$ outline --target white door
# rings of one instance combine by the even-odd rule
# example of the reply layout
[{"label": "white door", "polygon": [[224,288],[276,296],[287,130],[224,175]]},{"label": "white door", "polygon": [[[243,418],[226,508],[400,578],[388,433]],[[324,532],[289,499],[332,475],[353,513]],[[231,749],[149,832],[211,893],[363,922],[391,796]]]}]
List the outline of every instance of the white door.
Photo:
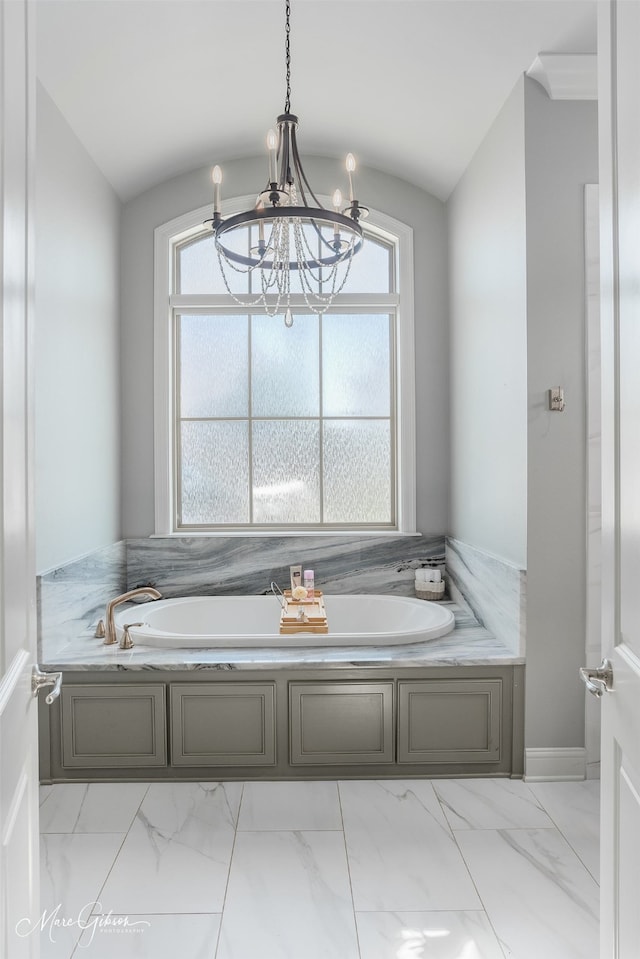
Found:
[{"label": "white door", "polygon": [[34,77],[31,8],[24,0],[0,0],[0,279],[2,287],[0,301],[0,471],[2,475],[2,497],[0,501],[0,954],[3,959],[31,959],[39,954],[37,934],[21,936],[18,930],[27,930],[30,924],[16,925],[36,917],[38,904],[37,760],[36,702],[31,693],[32,670],[35,659],[35,581],[33,565],[31,471],[31,428],[32,388],[29,364],[31,327],[32,250],[31,211],[32,194]]},{"label": "white door", "polygon": [[600,133],[601,293],[603,398],[602,449],[603,471],[603,652],[612,665],[612,690],[602,695],[601,959],[638,959],[640,953],[640,2],[636,0],[606,0],[599,5],[599,117]]}]

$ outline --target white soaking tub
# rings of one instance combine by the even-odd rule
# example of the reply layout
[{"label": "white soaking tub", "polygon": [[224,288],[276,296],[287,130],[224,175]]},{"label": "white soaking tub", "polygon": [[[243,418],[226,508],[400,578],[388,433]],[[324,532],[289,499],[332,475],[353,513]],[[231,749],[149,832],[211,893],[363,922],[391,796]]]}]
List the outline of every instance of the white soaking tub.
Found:
[{"label": "white soaking tub", "polygon": [[117,636],[120,641],[125,624],[144,623],[130,628],[131,641],[137,646],[169,648],[255,648],[316,646],[320,647],[389,646],[428,641],[444,635],[454,629],[454,617],[448,606],[412,598],[381,595],[325,595],[325,603],[329,630],[327,634],[304,632],[287,635],[279,634],[280,605],[274,596],[184,597],[139,604],[117,612],[115,618]]}]

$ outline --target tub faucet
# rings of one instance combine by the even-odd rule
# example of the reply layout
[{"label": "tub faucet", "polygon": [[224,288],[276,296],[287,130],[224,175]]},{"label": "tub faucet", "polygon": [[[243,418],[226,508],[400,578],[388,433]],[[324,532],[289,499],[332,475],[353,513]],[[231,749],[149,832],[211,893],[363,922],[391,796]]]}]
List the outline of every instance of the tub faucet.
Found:
[{"label": "tub faucet", "polygon": [[115,598],[108,603],[106,608],[105,625],[105,637],[103,641],[103,645],[111,645],[117,642],[114,618],[114,612],[116,607],[136,597],[145,595],[154,600],[162,599],[162,594],[152,587],[141,587],[129,591]]}]

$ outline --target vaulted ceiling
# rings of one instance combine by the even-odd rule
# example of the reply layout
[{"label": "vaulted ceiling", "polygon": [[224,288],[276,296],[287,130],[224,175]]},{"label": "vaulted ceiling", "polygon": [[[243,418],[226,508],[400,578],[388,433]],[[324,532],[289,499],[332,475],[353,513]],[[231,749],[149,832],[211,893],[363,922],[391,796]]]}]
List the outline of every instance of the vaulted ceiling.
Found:
[{"label": "vaulted ceiling", "polygon": [[[360,162],[397,175],[446,200],[521,73],[527,70],[539,52],[594,53],[596,48],[596,4],[588,0],[292,0],[292,110],[300,116],[299,141],[302,153],[341,157],[351,150]],[[37,71],[41,81],[94,161],[124,201],[168,177],[208,164],[261,153],[266,133],[284,107],[284,0],[38,0]]]}]

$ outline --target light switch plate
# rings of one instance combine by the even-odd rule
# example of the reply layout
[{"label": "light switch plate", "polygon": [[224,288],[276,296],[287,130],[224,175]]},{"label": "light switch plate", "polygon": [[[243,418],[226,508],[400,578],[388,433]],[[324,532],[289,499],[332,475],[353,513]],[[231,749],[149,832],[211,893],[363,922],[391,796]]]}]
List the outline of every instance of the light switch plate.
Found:
[{"label": "light switch plate", "polygon": [[549,398],[549,410],[554,411],[564,411],[565,408],[564,391],[562,387],[555,387],[548,390]]}]

